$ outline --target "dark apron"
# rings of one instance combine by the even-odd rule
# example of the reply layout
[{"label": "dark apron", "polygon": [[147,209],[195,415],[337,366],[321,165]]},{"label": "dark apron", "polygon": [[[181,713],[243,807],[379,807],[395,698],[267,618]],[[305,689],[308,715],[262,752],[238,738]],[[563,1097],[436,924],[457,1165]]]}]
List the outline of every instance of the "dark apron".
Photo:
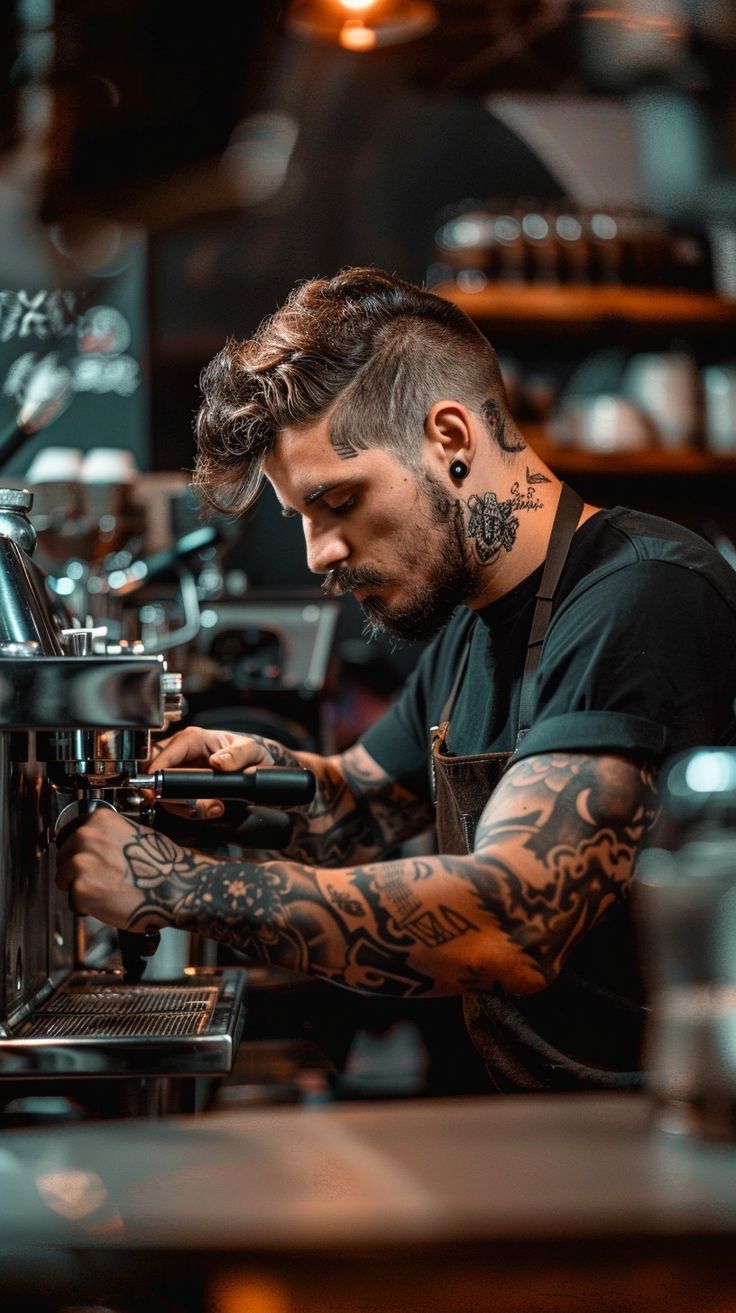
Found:
[{"label": "dark apron", "polygon": [[[506,1091],[636,1086],[641,1080],[636,1068],[640,1034],[640,984],[634,962],[627,908],[622,905],[612,909],[569,958],[556,982],[541,992],[521,999],[498,990],[468,992],[462,997],[466,1027],[487,1068],[494,1088]],[[438,848],[439,853],[472,853],[478,820],[514,753],[508,751],[454,757],[447,749],[451,715],[469,655],[466,647],[438,725],[431,728],[432,774],[435,799]],[[530,725],[534,707],[535,678],[557,588],[584,503],[574,491],[563,485],[550,539],[547,557],[535,604],[521,687],[517,747]]]}]

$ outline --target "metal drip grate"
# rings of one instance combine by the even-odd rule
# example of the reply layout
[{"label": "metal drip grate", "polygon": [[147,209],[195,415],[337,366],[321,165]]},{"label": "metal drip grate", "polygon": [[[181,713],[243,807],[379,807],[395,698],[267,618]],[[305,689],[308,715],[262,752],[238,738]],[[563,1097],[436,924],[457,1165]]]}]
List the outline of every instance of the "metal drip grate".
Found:
[{"label": "metal drip grate", "polygon": [[0,1091],[3,1077],[131,1078],[183,1078],[224,1075],[232,1069],[234,1055],[245,1021],[246,972],[241,968],[195,968],[175,980],[129,984],[118,970],[79,969],[19,1021],[12,1034],[0,1037]]},{"label": "metal drip grate", "polygon": [[27,1038],[41,1036],[49,1038],[101,1038],[148,1036],[196,1036],[205,1032],[218,998],[218,989],[194,984],[155,986],[117,985],[76,991],[72,988],[61,991],[50,1000],[44,1009],[34,1013],[21,1029],[20,1036]]}]

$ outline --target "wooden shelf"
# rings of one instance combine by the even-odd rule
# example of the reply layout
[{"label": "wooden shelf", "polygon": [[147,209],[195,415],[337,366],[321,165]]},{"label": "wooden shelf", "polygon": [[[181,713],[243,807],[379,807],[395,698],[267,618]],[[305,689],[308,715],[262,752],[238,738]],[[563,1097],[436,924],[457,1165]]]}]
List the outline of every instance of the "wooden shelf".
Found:
[{"label": "wooden shelf", "polygon": [[736,474],[736,456],[716,456],[708,452],[694,448],[672,451],[659,448],[635,453],[599,453],[572,447],[562,447],[548,441],[546,428],[542,425],[521,424],[520,428],[526,439],[546,464],[557,474],[637,476],[676,478],[699,476],[716,477],[720,475],[729,476]]},{"label": "wooden shelf", "polygon": [[473,319],[509,327],[533,324],[564,326],[579,329],[591,324],[603,324],[612,320],[633,325],[676,325],[687,324],[701,326],[736,325],[736,301],[725,300],[713,295],[676,289],[605,286],[600,287],[547,285],[509,286],[490,284],[476,292],[462,289],[453,284],[440,284],[431,290],[454,303]]}]

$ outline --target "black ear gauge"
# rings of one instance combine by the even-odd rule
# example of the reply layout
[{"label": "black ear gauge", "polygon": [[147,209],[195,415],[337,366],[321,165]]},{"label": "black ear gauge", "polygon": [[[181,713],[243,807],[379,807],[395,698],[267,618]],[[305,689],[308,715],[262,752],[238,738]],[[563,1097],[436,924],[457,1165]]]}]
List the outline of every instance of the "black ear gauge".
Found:
[{"label": "black ear gauge", "polygon": [[454,459],[449,466],[449,471],[453,479],[460,480],[464,479],[469,474],[469,467],[465,462],[459,459]]}]

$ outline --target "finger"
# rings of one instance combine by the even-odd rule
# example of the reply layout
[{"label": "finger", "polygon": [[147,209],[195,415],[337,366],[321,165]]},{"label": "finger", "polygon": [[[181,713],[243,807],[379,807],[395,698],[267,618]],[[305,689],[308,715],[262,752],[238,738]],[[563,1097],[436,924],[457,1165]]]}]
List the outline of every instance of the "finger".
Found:
[{"label": "finger", "polygon": [[157,744],[150,759],[151,764],[155,763],[155,769],[165,769],[182,765],[203,766],[207,764],[211,753],[228,745],[234,736],[226,731],[210,730],[192,726]]},{"label": "finger", "polygon": [[73,884],[59,887],[67,888],[69,892],[69,905],[72,912],[76,915],[85,915],[85,908]]},{"label": "finger", "polygon": [[55,876],[55,882],[57,886],[61,891],[66,892],[72,888],[76,880],[83,871],[78,859],[72,856],[57,865]]},{"label": "finger", "polygon": [[215,770],[230,771],[241,770],[256,766],[274,766],[273,758],[264,745],[251,738],[243,738],[219,748],[210,755],[209,763]]},{"label": "finger", "polygon": [[95,844],[96,831],[94,826],[98,826],[97,833],[102,833],[97,822],[94,821],[94,813],[82,820],[72,822],[71,826],[64,826],[57,838],[57,866],[62,864],[81,853],[89,851]]},{"label": "finger", "polygon": [[213,820],[221,817],[224,813],[224,804],[218,799],[201,799],[193,801],[191,814],[195,819],[208,820]]},{"label": "finger", "polygon": [[213,820],[223,815],[224,811],[224,804],[219,799],[195,799],[197,800],[173,801],[158,800],[158,804],[168,812],[187,819]]}]

